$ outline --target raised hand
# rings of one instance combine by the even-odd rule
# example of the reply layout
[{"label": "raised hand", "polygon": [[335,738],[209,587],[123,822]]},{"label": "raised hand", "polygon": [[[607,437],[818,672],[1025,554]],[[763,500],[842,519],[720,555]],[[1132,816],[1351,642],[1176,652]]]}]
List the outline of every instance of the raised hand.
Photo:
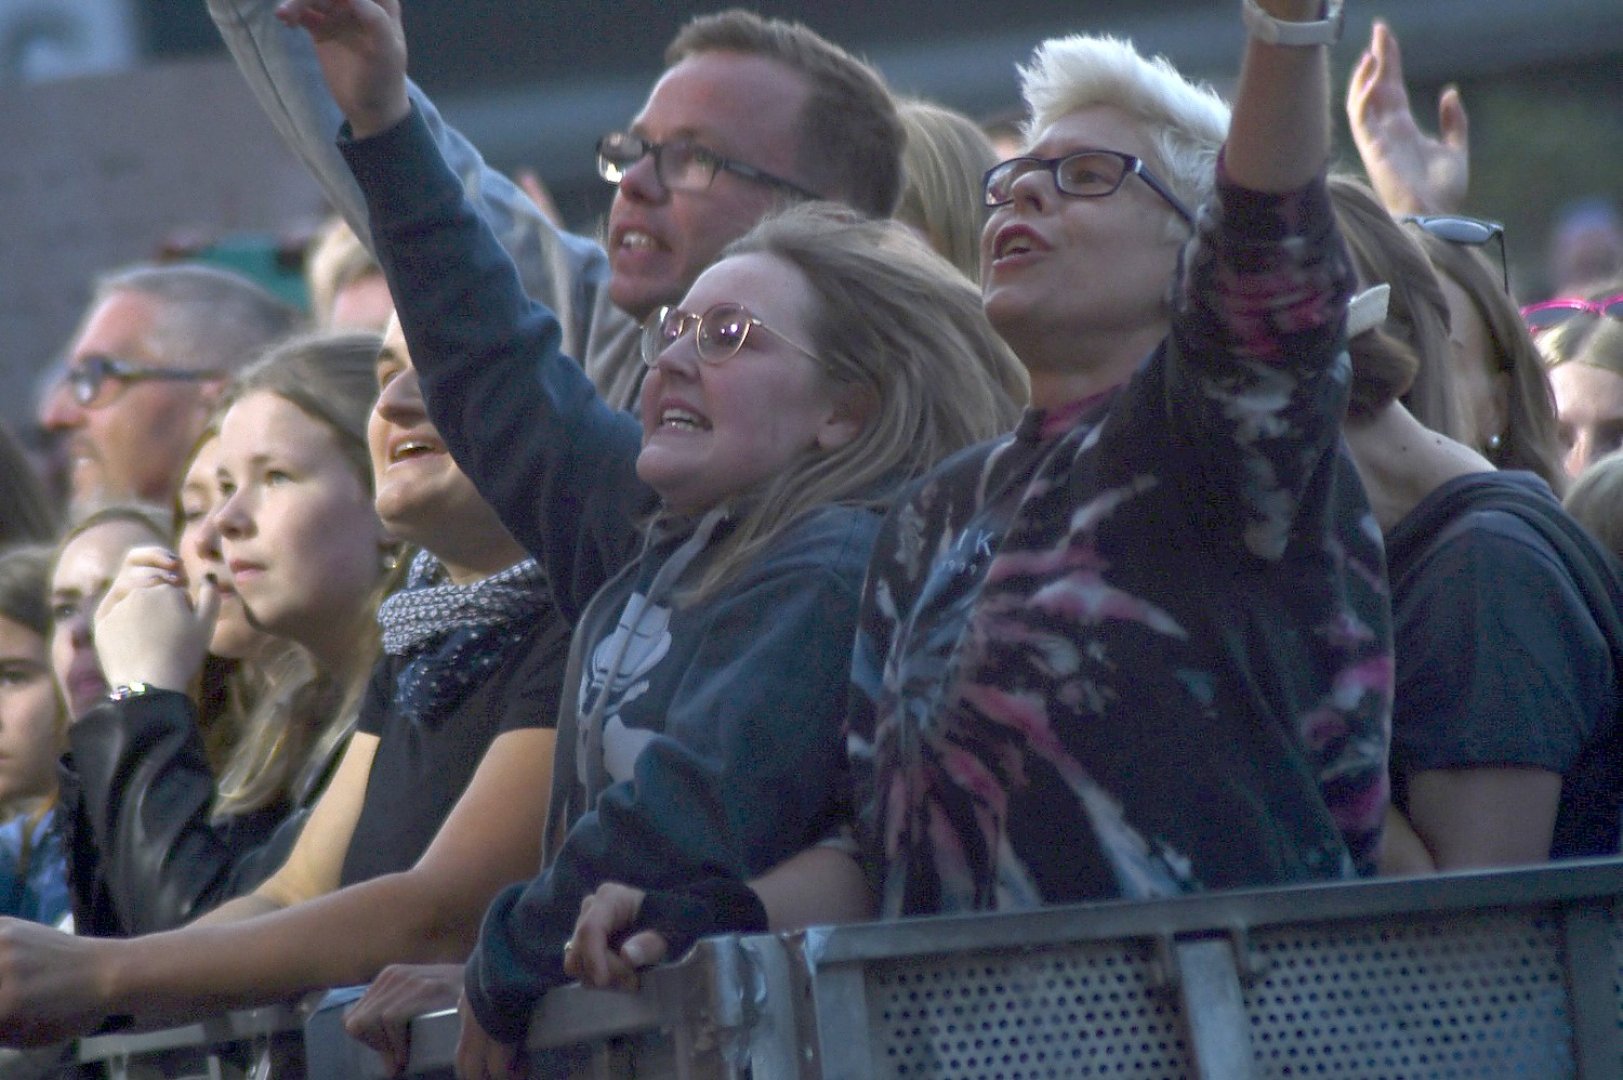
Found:
[{"label": "raised hand", "polygon": [[1439,97],[1437,138],[1422,132],[1413,114],[1404,80],[1399,42],[1384,21],[1375,21],[1371,41],[1352,72],[1346,102],[1351,131],[1369,177],[1387,210],[1395,214],[1450,213],[1461,210],[1468,188],[1468,119],[1457,88],[1449,87]]},{"label": "raised hand", "polygon": [[185,691],[202,666],[219,610],[220,593],[207,582],[196,583],[196,597],[190,593],[179,558],[161,547],[136,547],[128,553],[116,579],[101,602],[95,616],[94,641],[104,677],[113,685],[143,682],[162,689]]},{"label": "raised hand", "polygon": [[328,87],[357,139],[388,129],[407,115],[410,108],[406,85],[407,50],[399,0],[286,0],[277,7],[277,17],[289,27],[302,27],[311,35]]}]

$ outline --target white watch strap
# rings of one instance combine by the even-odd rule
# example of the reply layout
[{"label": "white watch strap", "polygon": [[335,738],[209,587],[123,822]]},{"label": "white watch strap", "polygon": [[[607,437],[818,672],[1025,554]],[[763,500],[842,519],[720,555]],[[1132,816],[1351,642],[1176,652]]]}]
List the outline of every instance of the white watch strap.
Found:
[{"label": "white watch strap", "polygon": [[1315,21],[1289,21],[1277,19],[1266,12],[1253,0],[1242,0],[1242,18],[1248,33],[1260,41],[1279,46],[1306,46],[1333,45],[1340,39],[1344,21],[1344,0],[1326,0],[1325,17]]}]

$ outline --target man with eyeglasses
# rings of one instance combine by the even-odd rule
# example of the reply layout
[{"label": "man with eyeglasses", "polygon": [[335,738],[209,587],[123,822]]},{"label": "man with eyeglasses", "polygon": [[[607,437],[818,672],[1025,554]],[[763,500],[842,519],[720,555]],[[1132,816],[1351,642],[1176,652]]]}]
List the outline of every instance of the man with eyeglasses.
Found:
[{"label": "man with eyeglasses", "polygon": [[44,432],[65,442],[71,505],[78,508],[108,501],[138,500],[168,506],[178,486],[184,463],[228,377],[297,325],[297,312],[246,277],[220,268],[191,265],[139,265],[101,279],[69,347],[60,379],[44,394],[37,419]]},{"label": "man with eyeglasses", "polygon": [[[486,165],[474,147],[447,125],[418,88],[410,85],[408,101],[379,102],[377,129],[351,134],[388,138],[387,127],[426,124],[483,216],[518,263],[528,293],[557,313],[564,331],[563,351],[580,359],[608,402],[624,407],[634,401],[643,369],[638,357],[638,325],[663,304],[675,303],[724,246],[787,201],[818,197],[842,202],[870,216],[889,216],[900,194],[902,133],[890,95],[873,69],[804,27],[735,10],[696,18],[681,31],[666,51],[667,68],[627,130],[609,133],[597,142],[598,173],[618,188],[609,214],[605,250],[589,240],[555,230],[516,185]],[[308,38],[277,23],[276,0],[208,0],[209,10],[245,76],[276,126],[315,173],[334,203],[363,239],[368,237],[366,209],[333,140],[343,120],[328,93]],[[391,20],[405,59],[398,0],[335,0],[375,18]]]}]

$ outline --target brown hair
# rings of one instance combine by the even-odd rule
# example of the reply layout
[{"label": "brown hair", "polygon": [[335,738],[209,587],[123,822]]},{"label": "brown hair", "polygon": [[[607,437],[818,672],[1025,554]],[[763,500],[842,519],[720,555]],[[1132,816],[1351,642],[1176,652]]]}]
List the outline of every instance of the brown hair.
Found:
[{"label": "brown hair", "polygon": [[1418,241],[1438,274],[1445,275],[1466,294],[1488,331],[1493,354],[1489,359],[1496,370],[1506,374],[1506,427],[1500,447],[1476,447],[1500,468],[1530,470],[1545,480],[1559,494],[1566,485],[1553,396],[1541,356],[1522,319],[1515,301],[1505,290],[1501,273],[1476,249],[1442,239],[1411,223],[1406,228]]},{"label": "brown hair", "polygon": [[887,217],[894,211],[901,188],[901,158],[904,136],[894,103],[883,80],[874,68],[800,23],[762,17],[740,8],[695,17],[674,38],[665,53],[667,69],[700,52],[731,52],[773,60],[803,77],[810,91],[799,122],[798,163],[809,187],[873,217]]},{"label": "brown hair", "polygon": [[886,506],[897,482],[919,475],[949,453],[1011,429],[1029,392],[1024,369],[985,318],[977,288],[902,224],[861,218],[832,204],[807,204],[768,218],[725,250],[723,258],[752,252],[770,255],[792,265],[808,282],[815,297],[810,345],[833,383],[863,398],[870,410],[861,435],[833,452],[808,452],[749,497],[743,518],[722,546],[695,595],[708,594],[763,549],[786,524],[818,506],[834,502]]},{"label": "brown hair", "polygon": [[1390,291],[1386,322],[1350,345],[1354,373],[1348,416],[1364,418],[1398,396],[1422,424],[1453,439],[1463,432],[1452,376],[1448,307],[1445,296],[1426,255],[1417,242],[1387,213],[1370,188],[1348,176],[1331,176],[1328,183],[1337,221],[1363,285],[1388,284]]}]

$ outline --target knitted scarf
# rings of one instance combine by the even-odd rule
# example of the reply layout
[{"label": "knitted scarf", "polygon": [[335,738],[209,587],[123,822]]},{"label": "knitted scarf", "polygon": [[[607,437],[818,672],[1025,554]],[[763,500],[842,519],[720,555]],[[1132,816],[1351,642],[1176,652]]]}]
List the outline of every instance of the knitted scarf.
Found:
[{"label": "knitted scarf", "polygon": [[427,551],[419,551],[412,563],[405,586],[382,602],[378,614],[384,652],[406,660],[396,674],[393,698],[394,712],[413,723],[432,723],[457,707],[470,691],[521,646],[550,603],[543,571],[531,558],[468,586],[452,584],[444,565]]}]

